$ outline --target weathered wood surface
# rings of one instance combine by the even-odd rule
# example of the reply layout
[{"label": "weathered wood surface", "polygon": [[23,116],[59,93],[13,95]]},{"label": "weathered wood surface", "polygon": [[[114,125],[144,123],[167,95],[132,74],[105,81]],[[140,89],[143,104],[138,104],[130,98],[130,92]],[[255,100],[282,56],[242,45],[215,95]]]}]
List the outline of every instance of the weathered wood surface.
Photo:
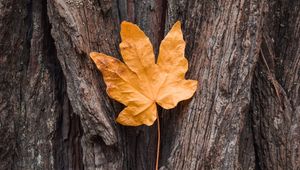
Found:
[{"label": "weathered wood surface", "polygon": [[156,126],[124,127],[117,124],[113,121],[123,106],[108,98],[105,92],[105,86],[100,74],[88,56],[91,51],[102,52],[120,58],[118,46],[120,42],[119,29],[120,21],[127,20],[138,24],[149,37],[157,54],[160,42],[175,21],[181,20],[185,39],[187,43],[186,53],[189,63],[188,78],[199,80],[199,87],[194,97],[190,100],[180,103],[177,108],[168,111],[159,109],[161,122],[162,135],[160,159],[159,164],[161,169],[300,169],[300,163],[300,25],[300,2],[291,0],[258,1],[240,0],[236,1],[160,0],[138,1],[126,0],[23,0],[0,1],[0,169],[154,169],[156,150]]}]

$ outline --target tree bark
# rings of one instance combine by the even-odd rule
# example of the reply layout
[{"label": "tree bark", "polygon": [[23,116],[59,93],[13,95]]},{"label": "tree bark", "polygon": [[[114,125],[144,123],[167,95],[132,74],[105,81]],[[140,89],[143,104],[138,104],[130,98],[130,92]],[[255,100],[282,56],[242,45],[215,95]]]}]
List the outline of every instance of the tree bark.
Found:
[{"label": "tree bark", "polygon": [[151,169],[155,167],[157,137],[156,126],[124,127],[115,122],[116,117],[123,107],[107,96],[101,74],[87,54],[95,50],[121,59],[118,46],[120,42],[120,23],[124,20],[136,23],[149,37],[157,54],[160,42],[176,21],[180,19],[187,46],[185,51],[189,64],[189,71],[186,78],[199,80],[199,86],[193,98],[180,103],[175,109],[168,110],[158,109],[161,122],[161,142],[159,166],[161,170],[184,169],[300,169],[300,1],[288,0],[253,0],[200,1],[196,0],[123,0],[0,0],[0,169]]}]

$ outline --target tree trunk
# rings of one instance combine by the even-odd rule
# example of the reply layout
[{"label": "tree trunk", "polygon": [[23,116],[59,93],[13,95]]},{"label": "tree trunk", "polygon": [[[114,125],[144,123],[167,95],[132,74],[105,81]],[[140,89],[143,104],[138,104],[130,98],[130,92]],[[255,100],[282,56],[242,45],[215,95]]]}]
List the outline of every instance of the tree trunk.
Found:
[{"label": "tree trunk", "polygon": [[148,169],[154,169],[156,156],[157,126],[124,127],[115,122],[116,117],[123,107],[107,96],[101,74],[88,56],[92,50],[120,58],[119,47],[120,39],[119,34],[121,21],[126,20],[136,23],[149,37],[157,54],[160,42],[173,24],[179,19],[182,23],[182,27],[187,45],[185,52],[189,63],[189,71],[186,78],[199,80],[199,87],[192,99],[182,102],[174,109],[168,110],[159,109],[159,117],[161,121],[161,144],[159,166],[161,170],[186,169],[291,169],[296,170],[300,168],[300,1],[290,0],[228,0],[224,1],[172,0],[65,0],[0,0],[0,169]]}]

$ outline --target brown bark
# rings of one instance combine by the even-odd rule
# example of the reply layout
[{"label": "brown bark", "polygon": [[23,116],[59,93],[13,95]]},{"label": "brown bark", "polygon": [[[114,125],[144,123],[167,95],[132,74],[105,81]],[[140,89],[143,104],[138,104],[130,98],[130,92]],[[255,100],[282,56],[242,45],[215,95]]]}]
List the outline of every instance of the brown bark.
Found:
[{"label": "brown bark", "polygon": [[102,52],[120,58],[118,46],[120,42],[119,29],[120,21],[127,20],[133,22],[140,26],[149,37],[157,54],[160,42],[176,20],[182,21],[184,36],[187,43],[186,56],[189,61],[189,71],[186,78],[199,80],[199,87],[195,95],[191,100],[181,102],[175,109],[167,110],[159,109],[161,124],[161,144],[159,165],[160,169],[300,169],[300,62],[300,2],[291,0],[258,1],[240,0],[236,1],[160,0],[139,1],[129,0],[40,0],[10,1],[0,0],[0,169],[154,169],[156,153],[156,126],[124,127],[113,121],[123,107],[107,97],[101,74],[87,55],[92,51]]}]

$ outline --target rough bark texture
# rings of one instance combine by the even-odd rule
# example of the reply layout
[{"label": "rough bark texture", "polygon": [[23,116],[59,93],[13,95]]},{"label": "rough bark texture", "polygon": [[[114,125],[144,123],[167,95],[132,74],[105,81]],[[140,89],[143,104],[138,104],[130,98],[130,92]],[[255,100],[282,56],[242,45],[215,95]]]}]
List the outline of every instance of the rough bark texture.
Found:
[{"label": "rough bark texture", "polygon": [[151,169],[155,168],[156,144],[156,126],[124,127],[114,122],[115,118],[123,106],[108,98],[101,74],[88,56],[91,51],[102,52],[120,58],[118,46],[120,42],[119,31],[121,21],[125,20],[133,22],[140,26],[149,37],[157,54],[160,42],[177,19],[182,21],[184,36],[187,43],[186,56],[189,61],[189,71],[186,77],[199,80],[199,87],[194,97],[190,100],[182,102],[174,109],[170,110],[159,109],[162,139],[159,166],[161,170],[188,169],[300,169],[300,2],[292,0],[228,0],[224,1],[174,0],[53,0],[0,0],[0,169]]}]

